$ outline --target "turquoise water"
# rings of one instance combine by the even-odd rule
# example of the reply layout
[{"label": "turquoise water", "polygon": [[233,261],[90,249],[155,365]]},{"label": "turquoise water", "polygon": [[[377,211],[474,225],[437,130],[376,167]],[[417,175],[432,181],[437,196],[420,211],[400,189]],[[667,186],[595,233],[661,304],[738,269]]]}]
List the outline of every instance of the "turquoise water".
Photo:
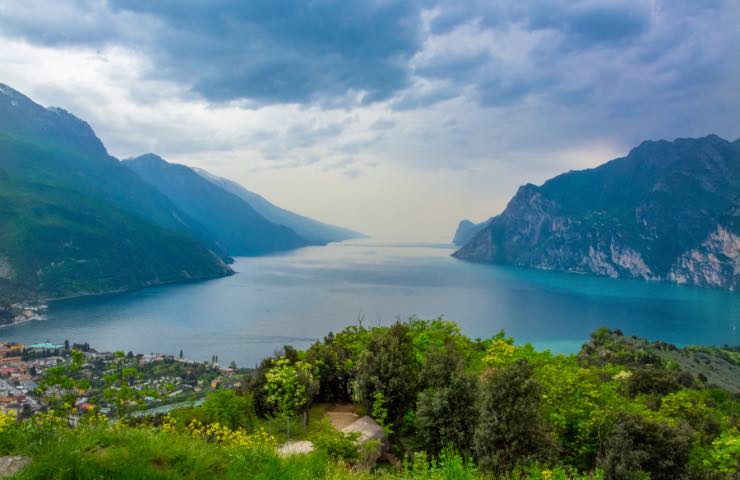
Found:
[{"label": "turquoise water", "polygon": [[387,324],[414,314],[426,319],[441,315],[458,322],[467,335],[486,338],[503,328],[519,342],[533,342],[536,346],[560,352],[577,351],[592,331],[602,325],[622,329],[625,333],[680,344],[739,344],[740,294],[642,281],[622,280],[467,263],[450,258],[451,245],[415,244],[392,244],[360,240],[321,247],[305,248],[282,255],[236,259],[236,276],[204,282],[160,287],[128,293],[51,302],[46,321],[36,321],[0,329],[0,340],[28,342],[53,341],[89,342],[96,349],[177,354],[181,348],[188,359],[205,360],[217,354],[222,365],[234,360],[241,366],[250,366],[287,343],[303,348],[327,333],[362,319],[365,325]]}]

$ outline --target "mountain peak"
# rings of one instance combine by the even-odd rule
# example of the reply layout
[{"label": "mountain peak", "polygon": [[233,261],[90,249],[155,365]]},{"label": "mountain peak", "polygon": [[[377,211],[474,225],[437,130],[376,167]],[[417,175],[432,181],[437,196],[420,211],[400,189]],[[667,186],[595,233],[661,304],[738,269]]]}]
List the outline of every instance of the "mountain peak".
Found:
[{"label": "mountain peak", "polygon": [[16,90],[6,84],[0,82],[0,94],[12,97],[19,97],[28,98]]},{"label": "mountain peak", "polygon": [[52,143],[57,147],[62,146],[67,149],[82,149],[107,156],[107,152],[89,124],[66,110],[58,107],[52,107],[46,108],[6,84],[0,83],[0,130],[32,142],[40,138],[44,138],[47,144]]},{"label": "mountain peak", "polygon": [[126,162],[138,162],[143,164],[154,165],[159,165],[170,164],[160,156],[154,153],[146,153],[136,157],[132,157],[124,160]]}]

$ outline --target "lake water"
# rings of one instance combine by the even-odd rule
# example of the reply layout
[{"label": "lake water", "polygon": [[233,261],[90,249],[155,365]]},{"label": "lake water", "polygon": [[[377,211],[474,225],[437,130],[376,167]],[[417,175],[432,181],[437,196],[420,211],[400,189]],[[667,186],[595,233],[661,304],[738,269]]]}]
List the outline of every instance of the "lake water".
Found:
[{"label": "lake water", "polygon": [[181,348],[188,359],[206,360],[216,353],[222,365],[234,360],[241,366],[251,366],[286,343],[302,348],[329,332],[364,319],[364,325],[387,324],[414,314],[425,319],[442,315],[459,323],[465,333],[473,337],[488,337],[503,328],[519,342],[533,342],[536,346],[560,352],[575,352],[594,329],[605,325],[632,334],[679,344],[739,344],[737,329],[740,325],[740,294],[649,282],[611,279],[469,263],[451,259],[452,245],[417,244],[392,244],[360,240],[320,247],[311,247],[280,255],[237,259],[234,266],[238,275],[205,282],[158,287],[134,292],[51,302],[46,320],[26,323],[0,329],[0,340],[25,342],[89,342],[95,349],[177,354]]}]

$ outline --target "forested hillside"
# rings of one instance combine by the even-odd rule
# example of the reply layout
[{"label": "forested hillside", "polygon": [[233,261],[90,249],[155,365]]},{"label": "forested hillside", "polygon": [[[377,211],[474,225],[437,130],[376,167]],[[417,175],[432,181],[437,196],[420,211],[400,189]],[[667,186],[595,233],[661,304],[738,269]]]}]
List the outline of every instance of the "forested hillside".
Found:
[{"label": "forested hillside", "polygon": [[110,155],[87,123],[60,108],[44,108],[10,87],[0,84],[0,309],[13,302],[127,290],[165,283],[224,276],[234,272],[223,262],[225,254],[204,229],[172,204],[169,200]]}]

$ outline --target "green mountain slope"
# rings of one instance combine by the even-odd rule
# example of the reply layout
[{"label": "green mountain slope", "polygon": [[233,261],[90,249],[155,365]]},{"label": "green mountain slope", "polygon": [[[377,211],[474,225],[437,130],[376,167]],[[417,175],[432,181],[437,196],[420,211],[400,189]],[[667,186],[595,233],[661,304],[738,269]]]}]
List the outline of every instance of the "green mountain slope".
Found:
[{"label": "green mountain slope", "polygon": [[212,250],[223,256],[225,252],[202,226],[175,207],[165,196],[142,180],[113,157],[108,154],[104,146],[87,123],[60,108],[45,108],[6,85],[0,84],[0,165],[11,177],[71,189],[102,199],[106,202],[164,228],[195,238]]},{"label": "green mountain slope", "polygon": [[171,164],[154,154],[147,154],[122,162],[129,168],[147,182],[169,198],[177,207],[206,228],[231,255],[242,256],[254,255],[306,246],[310,243],[287,227],[270,222],[260,215],[248,204],[240,198],[210,182],[188,167],[177,164]]},{"label": "green mountain slope", "polygon": [[228,268],[211,252],[192,239],[147,223],[97,199],[70,190],[0,178],[0,261],[6,265],[3,279],[14,282],[20,291],[34,291],[43,296],[58,297],[133,289],[157,284],[221,276],[229,273]]},{"label": "green mountain slope", "polygon": [[[228,275],[231,271],[214,251],[218,249],[206,230],[174,206],[169,200],[111,157],[86,123],[59,109],[45,109],[9,87],[0,84],[0,303],[38,297],[45,298],[125,290],[163,283]],[[198,240],[213,246],[210,250]]]}]

